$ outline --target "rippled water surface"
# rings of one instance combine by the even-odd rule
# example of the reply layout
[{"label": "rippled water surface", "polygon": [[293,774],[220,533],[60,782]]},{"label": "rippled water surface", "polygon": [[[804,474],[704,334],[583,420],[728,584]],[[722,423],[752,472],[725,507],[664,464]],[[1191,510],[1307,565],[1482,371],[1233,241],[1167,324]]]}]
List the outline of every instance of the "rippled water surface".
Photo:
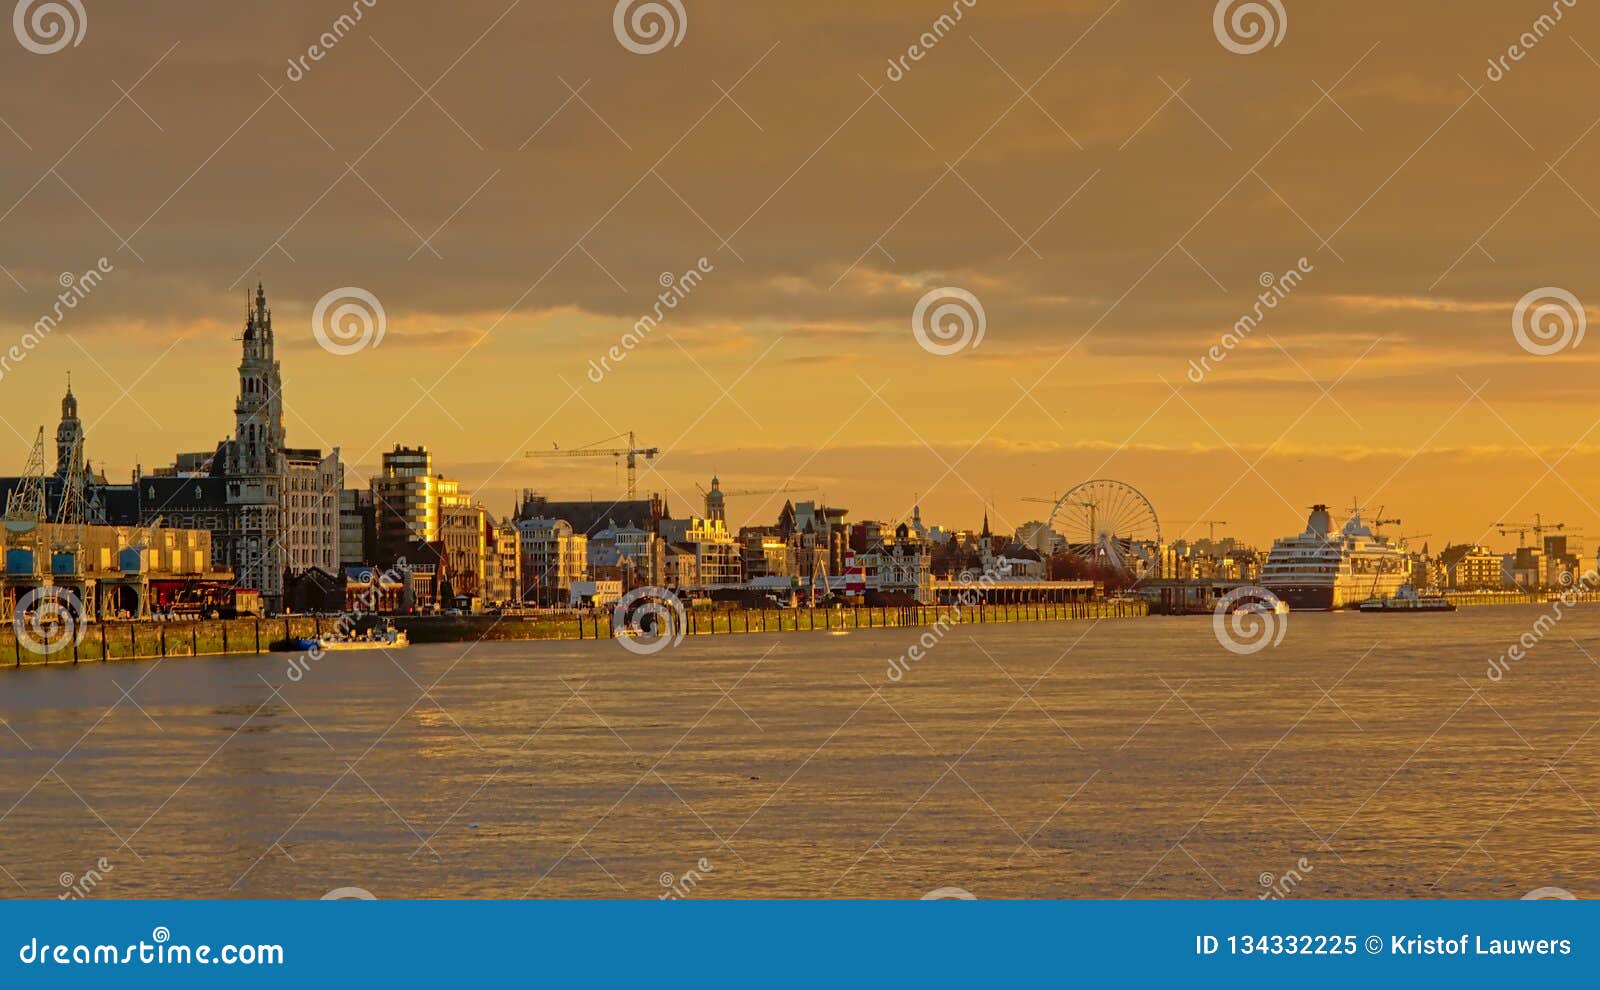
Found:
[{"label": "rippled water surface", "polygon": [[954,886],[984,897],[1259,897],[1270,885],[1292,897],[1515,897],[1547,885],[1600,895],[1600,607],[1570,613],[1496,683],[1485,670],[1548,609],[1524,605],[1421,617],[1293,614],[1284,644],[1249,657],[1221,650],[1206,617],[956,628],[897,683],[886,672],[913,641],[914,630],[696,638],[655,657],[637,657],[608,642],[463,644],[324,658],[294,683],[284,656],[0,670],[0,892],[52,898],[103,860],[110,867],[91,896],[312,898],[353,885],[383,897],[780,897],[912,897]]}]

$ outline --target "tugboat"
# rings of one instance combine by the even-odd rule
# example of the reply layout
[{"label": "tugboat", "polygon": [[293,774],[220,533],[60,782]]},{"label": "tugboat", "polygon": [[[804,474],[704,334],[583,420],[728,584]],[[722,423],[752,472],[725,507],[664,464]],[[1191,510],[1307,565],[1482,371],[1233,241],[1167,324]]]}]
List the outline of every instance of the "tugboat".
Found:
[{"label": "tugboat", "polygon": [[1441,594],[1420,594],[1413,584],[1407,583],[1399,588],[1393,596],[1387,597],[1374,596],[1360,603],[1358,607],[1361,612],[1387,613],[1455,612],[1458,606],[1448,600]]}]

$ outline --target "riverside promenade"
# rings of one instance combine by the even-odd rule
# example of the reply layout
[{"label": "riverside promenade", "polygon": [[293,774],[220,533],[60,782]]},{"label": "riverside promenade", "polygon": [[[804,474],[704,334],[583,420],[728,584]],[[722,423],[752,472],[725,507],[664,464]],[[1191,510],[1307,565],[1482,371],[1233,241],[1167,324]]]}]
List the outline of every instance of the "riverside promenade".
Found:
[{"label": "riverside promenade", "polygon": [[[339,616],[295,616],[225,620],[109,622],[88,623],[80,640],[47,655],[38,651],[10,624],[0,627],[0,665],[18,667],[126,660],[258,654],[271,651],[275,643],[333,632]],[[1149,613],[1142,601],[1092,602],[946,606],[802,608],[753,610],[700,608],[686,612],[684,634],[709,636],[843,631],[989,623],[1031,623],[1143,617]],[[612,639],[610,610],[528,616],[392,617],[414,644]]]}]

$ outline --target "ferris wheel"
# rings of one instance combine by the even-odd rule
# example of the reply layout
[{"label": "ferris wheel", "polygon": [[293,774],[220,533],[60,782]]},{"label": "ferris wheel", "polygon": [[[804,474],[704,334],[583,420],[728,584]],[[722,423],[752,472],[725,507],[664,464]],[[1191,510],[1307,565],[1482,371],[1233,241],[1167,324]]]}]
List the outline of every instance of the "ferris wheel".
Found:
[{"label": "ferris wheel", "polygon": [[1106,479],[1095,479],[1075,486],[1056,502],[1050,517],[1050,528],[1063,540],[1069,553],[1094,565],[1130,572],[1142,571],[1152,558],[1161,541],[1159,521],[1152,505],[1140,491],[1127,483]]}]

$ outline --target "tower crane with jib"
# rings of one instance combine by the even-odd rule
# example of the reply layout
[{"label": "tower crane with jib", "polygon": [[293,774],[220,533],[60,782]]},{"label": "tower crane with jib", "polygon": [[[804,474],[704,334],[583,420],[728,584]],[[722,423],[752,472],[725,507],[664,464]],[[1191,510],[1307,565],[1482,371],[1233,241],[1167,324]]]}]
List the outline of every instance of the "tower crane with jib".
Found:
[{"label": "tower crane with jib", "polygon": [[[633,431],[628,432],[578,447],[565,450],[560,449],[558,445],[552,451],[527,451],[525,457],[532,458],[584,457],[610,456],[616,459],[625,458],[627,471],[627,496],[629,500],[637,499],[637,457],[641,455],[651,461],[662,452],[658,447],[639,447]],[[604,447],[600,446],[626,437],[627,447]]]},{"label": "tower crane with jib", "polygon": [[1542,514],[1536,513],[1532,522],[1500,522],[1496,525],[1501,536],[1509,535],[1514,531],[1519,537],[1519,548],[1527,546],[1526,539],[1526,534],[1531,531],[1537,540],[1541,541],[1545,533],[1563,531],[1566,527],[1565,523],[1548,523],[1543,520]]}]

